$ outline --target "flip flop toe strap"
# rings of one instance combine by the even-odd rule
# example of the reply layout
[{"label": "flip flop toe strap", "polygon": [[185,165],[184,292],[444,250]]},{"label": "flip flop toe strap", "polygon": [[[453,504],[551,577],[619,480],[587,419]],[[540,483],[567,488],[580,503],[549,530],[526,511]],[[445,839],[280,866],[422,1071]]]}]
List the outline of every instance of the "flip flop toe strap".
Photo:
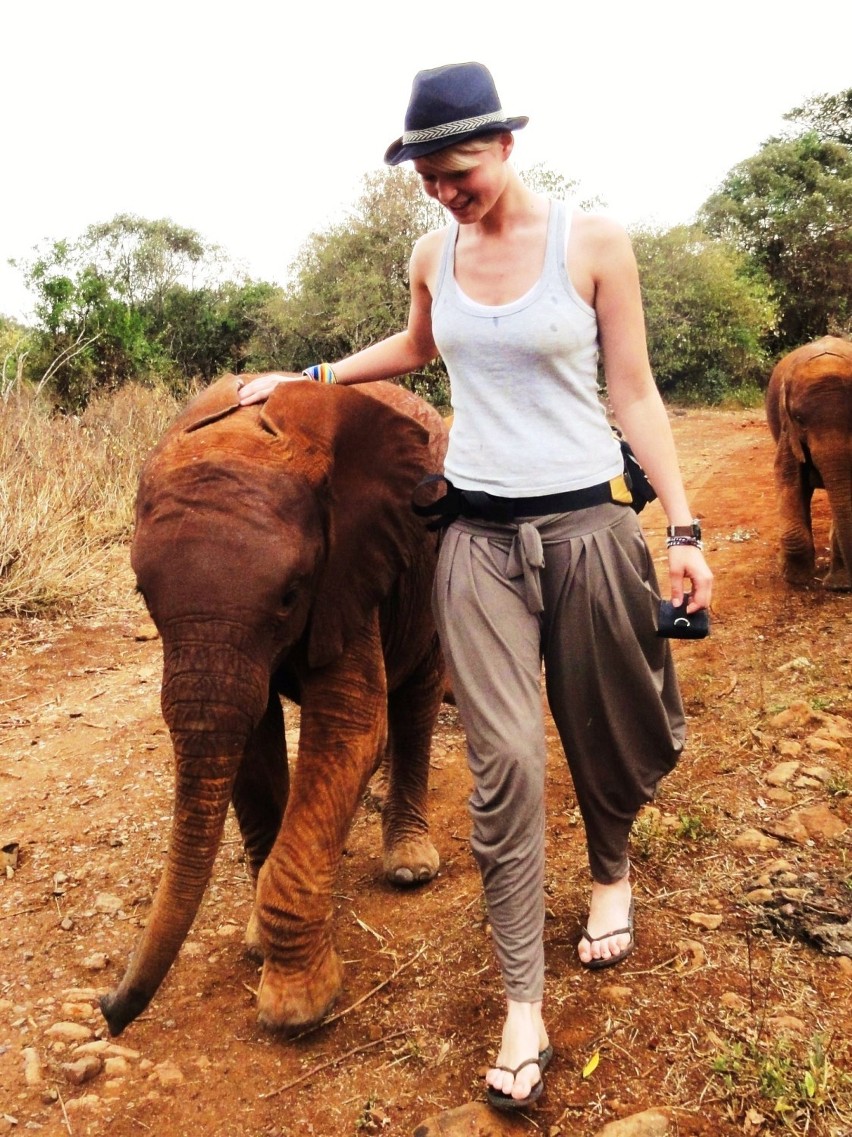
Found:
[{"label": "flip flop toe strap", "polygon": [[632,928],[630,926],[612,931],[596,937],[591,936],[585,927],[581,929],[581,937],[592,943],[602,940],[621,935],[632,935]]},{"label": "flip flop toe strap", "polygon": [[492,1067],[494,1069],[511,1074],[516,1077],[522,1069],[529,1065],[537,1065],[540,1069],[540,1062],[539,1058],[531,1058],[524,1061],[514,1069],[505,1066],[499,1065]]}]

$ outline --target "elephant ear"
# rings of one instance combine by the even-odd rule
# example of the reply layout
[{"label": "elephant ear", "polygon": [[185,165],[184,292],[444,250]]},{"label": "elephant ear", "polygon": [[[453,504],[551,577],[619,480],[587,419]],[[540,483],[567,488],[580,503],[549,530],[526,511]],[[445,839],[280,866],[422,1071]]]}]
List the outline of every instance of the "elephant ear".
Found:
[{"label": "elephant ear", "polygon": [[217,420],[240,408],[238,392],[243,380],[232,374],[225,374],[201,392],[186,406],[173,423],[172,430],[188,433]]},{"label": "elephant ear", "polygon": [[371,384],[363,389],[293,382],[279,387],[266,403],[261,417],[265,427],[293,439],[293,448],[326,508],[327,556],[318,580],[309,630],[308,661],[312,668],[323,666],[339,656],[352,636],[360,630],[429,537],[410,507],[416,485],[431,471],[429,432],[419,422],[384,402],[389,384]]},{"label": "elephant ear", "polygon": [[798,351],[789,355],[778,365],[777,372],[778,396],[778,411],[780,422],[780,437],[785,441],[798,464],[805,464],[808,459],[802,444],[799,428],[792,416],[790,384],[794,376],[795,366],[803,366],[802,354]]}]

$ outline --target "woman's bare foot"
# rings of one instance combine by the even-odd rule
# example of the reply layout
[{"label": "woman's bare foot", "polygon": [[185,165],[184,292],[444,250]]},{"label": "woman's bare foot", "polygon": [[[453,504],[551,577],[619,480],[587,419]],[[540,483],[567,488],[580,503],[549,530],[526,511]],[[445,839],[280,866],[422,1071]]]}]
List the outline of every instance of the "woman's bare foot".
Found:
[{"label": "woman's bare foot", "polygon": [[542,1001],[528,1003],[507,999],[507,1016],[503,1027],[501,1047],[494,1066],[487,1071],[486,1078],[487,1085],[497,1091],[518,1100],[528,1097],[532,1088],[541,1079],[541,1073],[537,1065],[531,1063],[519,1070],[516,1078],[510,1071],[531,1059],[537,1059],[539,1055],[549,1044],[547,1033],[541,1015]]},{"label": "woman's bare foot", "polygon": [[616,882],[608,885],[593,882],[590,907],[586,930],[592,942],[583,935],[578,945],[578,955],[582,964],[587,965],[597,960],[606,961],[623,952],[630,945],[631,935],[625,932],[614,936],[606,935],[612,931],[627,928],[629,922],[632,893],[629,875]]}]

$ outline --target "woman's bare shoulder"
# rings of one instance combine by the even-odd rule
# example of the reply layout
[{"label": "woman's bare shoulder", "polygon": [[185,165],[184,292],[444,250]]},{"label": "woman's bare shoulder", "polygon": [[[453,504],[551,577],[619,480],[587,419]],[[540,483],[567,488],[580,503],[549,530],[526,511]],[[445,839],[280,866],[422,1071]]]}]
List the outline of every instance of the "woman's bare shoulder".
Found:
[{"label": "woman's bare shoulder", "polygon": [[629,236],[623,225],[608,215],[600,213],[591,213],[576,209],[572,214],[571,234],[584,242],[599,249],[603,247],[622,246],[630,244]]},{"label": "woman's bare shoulder", "polygon": [[577,211],[573,215],[568,258],[577,266],[585,266],[597,282],[610,273],[632,272],[635,265],[635,258],[629,234],[623,225],[608,215]]},{"label": "woman's bare shoulder", "polygon": [[417,240],[412,251],[410,262],[410,273],[412,284],[420,282],[425,283],[431,293],[437,275],[441,256],[449,226],[443,228],[426,233]]}]

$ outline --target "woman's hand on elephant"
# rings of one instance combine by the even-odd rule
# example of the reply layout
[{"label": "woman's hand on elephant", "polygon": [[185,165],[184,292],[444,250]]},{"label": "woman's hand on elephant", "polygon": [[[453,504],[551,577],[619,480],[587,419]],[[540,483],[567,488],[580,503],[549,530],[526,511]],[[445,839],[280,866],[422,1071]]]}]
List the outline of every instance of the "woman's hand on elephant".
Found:
[{"label": "woman's hand on elephant", "polygon": [[279,383],[298,380],[304,380],[305,376],[301,373],[270,373],[261,375],[238,387],[238,392],[240,405],[244,406],[266,401]]},{"label": "woman's hand on elephant", "polygon": [[679,607],[682,602],[685,582],[690,580],[692,587],[686,612],[691,613],[704,608],[709,608],[711,600],[713,575],[703,556],[701,550],[693,546],[679,545],[668,548],[668,554],[672,604]]}]

